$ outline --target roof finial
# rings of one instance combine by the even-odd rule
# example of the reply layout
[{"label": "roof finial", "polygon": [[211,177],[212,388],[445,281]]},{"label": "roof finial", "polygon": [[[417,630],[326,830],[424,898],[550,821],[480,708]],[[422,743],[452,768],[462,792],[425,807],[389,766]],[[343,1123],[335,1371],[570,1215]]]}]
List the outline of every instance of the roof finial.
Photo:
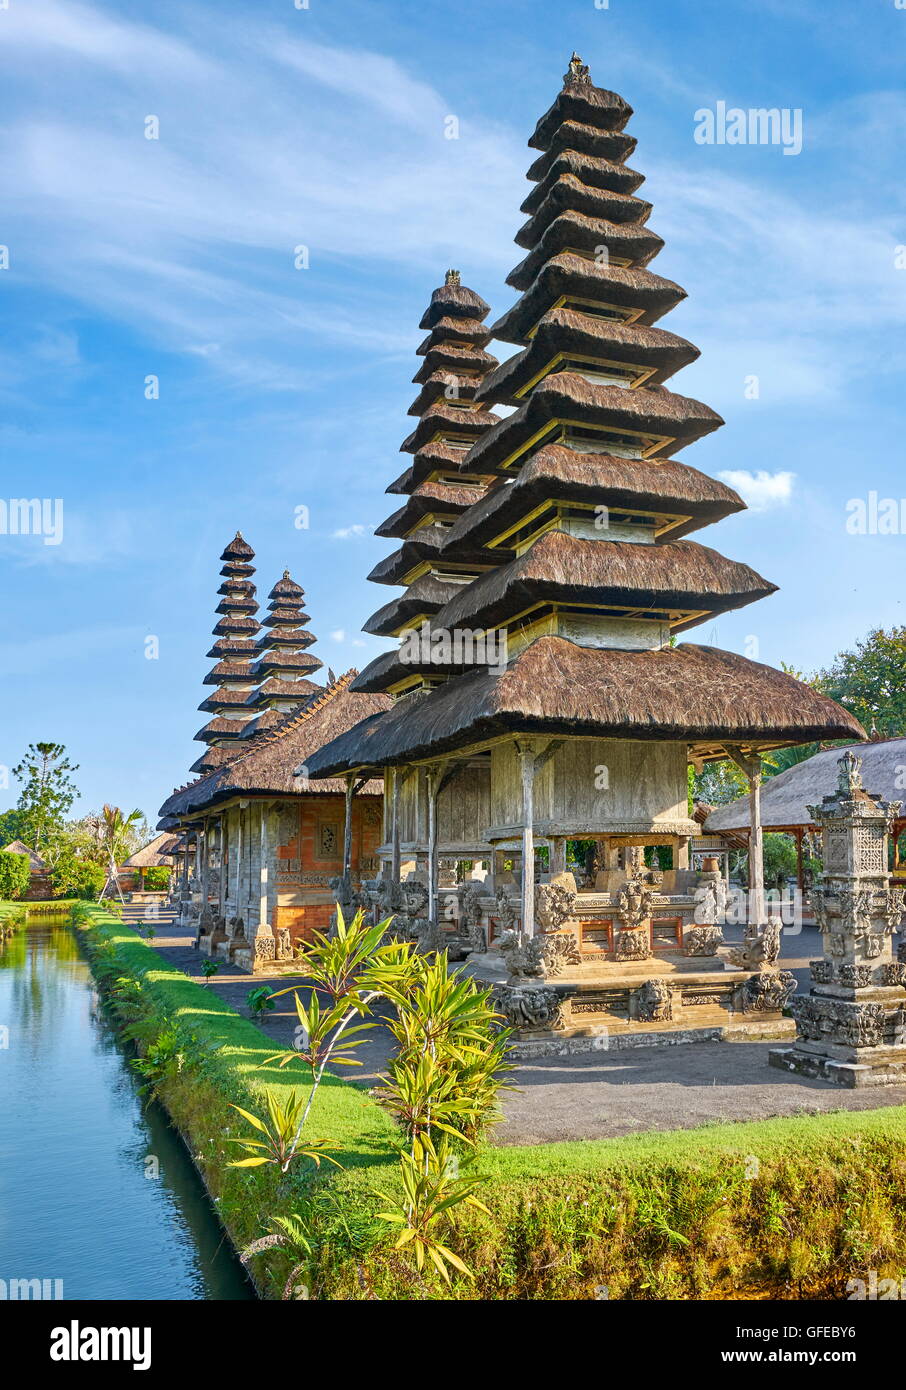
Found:
[{"label": "roof finial", "polygon": [[287,580],[291,579],[290,578],[290,572],[288,568],[285,568],[283,572],[283,578]]},{"label": "roof finial", "polygon": [[583,63],[578,54],[574,51],[570,60],[567,71],[564,75],[564,86],[581,85],[591,85],[589,66]]},{"label": "roof finial", "polygon": [[446,270],[445,285],[448,286],[459,287],[461,283],[459,270],[453,269]]},{"label": "roof finial", "polygon": [[241,531],[237,529],[235,539],[240,540],[244,539],[243,538]]}]

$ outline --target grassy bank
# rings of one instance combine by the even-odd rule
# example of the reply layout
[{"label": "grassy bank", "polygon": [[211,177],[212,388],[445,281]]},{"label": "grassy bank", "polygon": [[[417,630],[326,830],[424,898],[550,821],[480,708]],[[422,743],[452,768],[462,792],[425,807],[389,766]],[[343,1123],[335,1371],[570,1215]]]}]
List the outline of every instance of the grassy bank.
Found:
[{"label": "grassy bank", "polygon": [[[146,1043],[167,1039],[157,1092],[187,1139],[234,1242],[241,1248],[271,1231],[270,1216],[300,1214],[313,1247],[303,1279],[313,1298],[510,1299],[845,1297],[846,1282],[875,1268],[883,1278],[906,1275],[906,1107],[791,1118],[606,1140],[481,1150],[476,1167],[486,1180],[481,1195],[491,1212],[459,1211],[447,1242],[475,1271],[474,1281],[459,1277],[448,1290],[434,1274],[417,1275],[405,1251],[395,1252],[375,1214],[384,1205],[374,1191],[397,1189],[395,1134],[390,1120],[362,1089],[332,1077],[316,1098],[309,1135],[338,1142],[344,1167],[308,1180],[302,1173],[227,1168],[227,1138],[245,1132],[229,1102],[258,1111],[265,1086],[286,1097],[293,1082],[288,1070],[266,1062],[274,1045],[209,989],[190,980],[115,918],[91,906],[80,931],[102,989]],[[289,1270],[303,1254],[274,1249],[253,1258],[253,1271],[264,1296],[280,1297]]]}]

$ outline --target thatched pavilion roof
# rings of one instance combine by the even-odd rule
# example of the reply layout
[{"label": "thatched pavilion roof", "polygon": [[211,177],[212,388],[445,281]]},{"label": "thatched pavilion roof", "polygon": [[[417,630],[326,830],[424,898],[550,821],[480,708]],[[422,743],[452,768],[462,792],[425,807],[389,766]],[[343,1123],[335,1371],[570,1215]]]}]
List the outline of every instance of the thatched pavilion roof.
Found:
[{"label": "thatched pavilion roof", "polygon": [[576,151],[614,161],[625,160],[631,156],[637,145],[636,138],[622,131],[599,129],[596,125],[569,118],[549,132],[543,144],[538,144],[534,135],[528,142],[530,147],[540,148],[544,151],[527,171],[527,177],[534,180],[542,178],[556,155],[565,150]]},{"label": "thatched pavilion roof", "polygon": [[1,848],[5,852],[23,855],[28,857],[30,872],[34,874],[46,873],[48,867],[46,862],[37,852],[30,848],[20,839],[15,839]]},{"label": "thatched pavilion roof", "polygon": [[602,245],[607,247],[611,260],[627,259],[637,268],[644,268],[663,247],[663,239],[644,225],[632,223],[616,223],[572,210],[564,210],[550,223],[539,241],[507,277],[506,283],[519,291],[528,289],[544,265],[551,257],[564,252],[583,252],[593,259]]},{"label": "thatched pavilion roof", "polygon": [[421,576],[408,586],[405,592],[375,612],[363,626],[363,631],[373,635],[390,636],[404,623],[408,623],[422,615],[433,615],[454,595],[460,591],[461,586],[438,578],[430,572]]},{"label": "thatched pavilion roof", "polygon": [[[840,745],[821,750],[809,758],[763,781],[760,798],[762,825],[767,830],[779,830],[815,825],[807,807],[819,804],[836,789],[839,772],[838,763],[846,748]],[[902,783],[906,769],[906,736],[858,743],[854,750],[863,761],[862,780],[866,790],[891,802],[906,800]],[[705,823],[705,832],[712,833],[746,830],[750,827],[748,796],[712,809]]]},{"label": "thatched pavilion roof", "polygon": [[856,720],[832,701],[784,673],[717,648],[687,644],[655,650],[635,651],[580,647],[560,637],[540,637],[517,656],[501,676],[484,671],[455,677],[429,694],[401,698],[387,713],[370,719],[320,750],[308,763],[311,776],[335,775],[354,767],[380,767],[440,754],[514,733],[668,740],[753,746],[804,742],[818,738],[860,738],[864,732]]},{"label": "thatched pavilion roof", "polygon": [[644,175],[632,169],[624,163],[612,161],[600,156],[593,156],[572,150],[565,150],[548,156],[546,168],[522,203],[520,210],[528,214],[536,212],[551,192],[553,186],[562,176],[571,175],[587,187],[622,194],[632,194],[644,181]]},{"label": "thatched pavilion roof", "polygon": [[174,852],[179,842],[179,836],[169,833],[165,830],[128,858],[121,867],[125,869],[157,867],[172,867]]},{"label": "thatched pavilion roof", "polygon": [[[351,670],[324,689],[297,712],[284,716],[279,725],[252,740],[251,745],[238,744],[229,762],[175,792],[164,802],[159,813],[162,819],[181,818],[199,812],[240,794],[300,795],[300,786],[293,773],[324,743],[332,740],[362,720],[388,709],[389,700],[387,696],[350,693],[349,686],[358,672]],[[317,795],[344,791],[343,781],[328,778],[305,790]],[[364,794],[379,795],[383,789],[380,781],[371,781],[363,790]]]}]

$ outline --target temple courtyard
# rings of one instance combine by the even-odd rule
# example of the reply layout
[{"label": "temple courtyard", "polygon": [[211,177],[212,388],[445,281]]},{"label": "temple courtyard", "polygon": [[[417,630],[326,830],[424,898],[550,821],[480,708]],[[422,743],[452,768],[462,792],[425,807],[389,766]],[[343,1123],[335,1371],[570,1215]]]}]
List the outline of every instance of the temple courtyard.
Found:
[{"label": "temple courtyard", "polygon": [[[544,1057],[520,1063],[510,1079],[516,1089],[502,1094],[503,1122],[492,1131],[496,1144],[526,1144],[604,1138],[714,1124],[906,1104],[906,1084],[853,1090],[768,1066],[768,1052],[774,1044],[767,1040],[647,1046],[624,1051],[597,1051],[562,1057]],[[156,935],[149,944],[190,977],[202,979],[203,954],[193,948],[194,930],[176,925],[171,912],[163,910],[155,924]],[[246,998],[251,987],[273,982],[274,988],[286,988],[293,978],[285,973],[249,975],[234,965],[223,963],[206,987],[247,1016]],[[780,963],[797,977],[799,995],[809,990],[809,961],[821,955],[821,934],[812,926],[783,935]],[[377,1080],[389,1050],[389,1035],[378,1028],[358,1051],[362,1066],[351,1079],[365,1086]],[[292,1045],[297,1019],[288,995],[260,1023],[279,1048]],[[142,931],[145,908],[130,904],[125,910],[125,920]],[[729,926],[723,930],[728,945],[742,941],[742,928]]]}]

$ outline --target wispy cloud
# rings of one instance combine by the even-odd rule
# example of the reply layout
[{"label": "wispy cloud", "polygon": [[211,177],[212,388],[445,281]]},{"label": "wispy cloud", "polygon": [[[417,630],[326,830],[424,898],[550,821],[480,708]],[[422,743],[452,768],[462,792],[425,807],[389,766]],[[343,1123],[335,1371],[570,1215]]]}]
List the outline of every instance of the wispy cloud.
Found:
[{"label": "wispy cloud", "polygon": [[762,511],[789,504],[793,494],[793,486],[796,476],[793,472],[780,471],[774,474],[760,469],[754,473],[747,470],[726,470],[719,473],[719,477],[740,493],[743,499],[753,511]]}]

